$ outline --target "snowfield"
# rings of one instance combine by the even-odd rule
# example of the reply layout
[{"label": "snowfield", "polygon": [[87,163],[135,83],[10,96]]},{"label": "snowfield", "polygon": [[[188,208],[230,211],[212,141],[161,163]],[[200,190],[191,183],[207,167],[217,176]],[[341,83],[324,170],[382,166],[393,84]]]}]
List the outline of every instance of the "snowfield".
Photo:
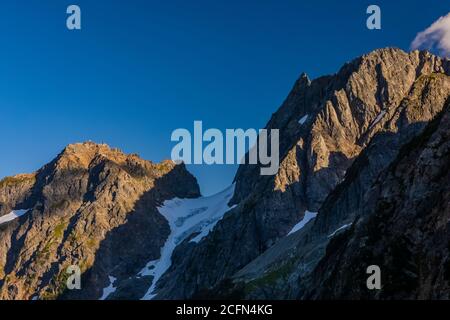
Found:
[{"label": "snowfield", "polygon": [[288,234],[289,235],[294,233],[303,228],[309,221],[313,219],[317,216],[317,212],[311,212],[307,210],[306,210],[303,218],[300,222],[296,224]]},{"label": "snowfield", "polygon": [[15,210],[11,212],[10,213],[0,217],[0,225],[14,220],[30,211],[32,209],[27,209],[25,210]]},{"label": "snowfield", "polygon": [[172,254],[177,245],[189,237],[194,235],[190,242],[198,243],[207,235],[222,218],[226,212],[233,208],[227,205],[234,193],[235,184],[233,184],[222,192],[208,197],[201,197],[193,199],[183,199],[175,198],[164,202],[163,206],[158,208],[159,212],[165,217],[172,231],[161,250],[160,260],[150,261],[145,268],[139,272],[138,276],[151,275],[154,277],[151,286],[143,298],[145,300],[152,299],[156,294],[155,290],[157,282],[161,277],[170,267]]},{"label": "snowfield", "polygon": [[349,224],[345,224],[337,229],[329,235],[327,236],[330,238],[334,237],[339,231],[346,229],[352,225],[352,223],[347,223]]}]

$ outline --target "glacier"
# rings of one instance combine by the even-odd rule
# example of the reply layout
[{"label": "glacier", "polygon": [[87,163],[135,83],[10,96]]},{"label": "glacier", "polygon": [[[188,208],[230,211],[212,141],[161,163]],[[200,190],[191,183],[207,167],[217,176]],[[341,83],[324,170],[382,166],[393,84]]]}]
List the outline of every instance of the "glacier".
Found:
[{"label": "glacier", "polygon": [[149,262],[144,269],[139,272],[138,276],[151,275],[154,277],[150,288],[142,299],[147,300],[153,299],[156,295],[155,290],[158,281],[171,265],[171,260],[172,254],[178,244],[193,236],[188,242],[195,243],[200,242],[214,227],[227,211],[231,210],[235,206],[229,207],[228,203],[231,199],[234,193],[235,185],[233,184],[221,192],[211,196],[191,199],[185,199],[175,198],[164,202],[162,206],[158,208],[159,212],[165,217],[169,224],[171,232],[169,236],[161,250],[160,258]]}]

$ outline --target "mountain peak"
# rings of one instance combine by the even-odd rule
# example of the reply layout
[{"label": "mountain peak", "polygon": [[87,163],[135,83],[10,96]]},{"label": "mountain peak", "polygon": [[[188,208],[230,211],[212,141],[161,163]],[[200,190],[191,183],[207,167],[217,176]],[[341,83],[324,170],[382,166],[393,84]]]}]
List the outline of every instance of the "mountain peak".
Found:
[{"label": "mountain peak", "polygon": [[61,155],[80,154],[78,155],[89,154],[99,154],[99,153],[119,156],[124,154],[120,149],[111,147],[107,144],[103,143],[99,144],[91,141],[87,141],[85,142],[77,143],[73,143],[66,146],[63,151]]},{"label": "mountain peak", "polygon": [[131,160],[151,164],[151,162],[139,158],[138,154],[132,154],[128,155],[119,149],[110,147],[109,145],[104,143],[100,144],[90,141],[85,141],[87,142],[68,144],[58,156],[56,160],[57,166],[59,168],[82,168],[87,169],[95,160],[102,161],[110,161],[119,164],[123,164]]},{"label": "mountain peak", "polygon": [[410,52],[406,52],[401,49],[393,47],[387,47],[385,48],[377,49],[363,55],[358,59],[355,60],[360,62],[359,65],[372,65],[381,64],[386,68],[405,65],[411,65],[415,67],[418,75],[424,73],[426,74],[435,72],[440,73],[449,73],[449,60],[438,56],[428,51],[424,50],[420,51],[416,50]]},{"label": "mountain peak", "polygon": [[[175,198],[195,198],[201,196],[197,181],[186,169],[184,165],[178,165],[168,159],[158,164],[142,159],[136,154],[128,154],[104,144],[98,144],[90,142],[70,144],[51,162],[32,175],[22,175],[4,179],[0,184],[0,217],[6,216],[1,224],[3,237],[10,239],[15,232],[22,232],[25,245],[15,245],[11,250],[19,253],[29,267],[29,272],[40,275],[31,279],[28,275],[18,275],[17,270],[6,271],[13,275],[7,278],[2,274],[6,261],[0,257],[0,299],[30,299],[34,296],[43,299],[54,299],[64,294],[64,283],[56,280],[64,273],[68,265],[78,265],[83,272],[89,271],[93,276],[92,282],[87,280],[83,293],[96,298],[101,297],[101,289],[108,280],[108,274],[127,279],[136,275],[148,261],[157,259],[160,253],[160,247],[168,236],[170,228],[167,222],[157,211],[157,207],[167,200]],[[20,219],[8,220],[12,217],[18,217],[15,212],[23,209],[24,217]],[[149,279],[140,277],[133,280],[145,286]],[[0,252],[8,252],[10,248],[1,241]],[[49,271],[52,275],[38,283]],[[118,253],[111,260],[110,252]],[[33,292],[28,288],[39,288]],[[126,255],[127,261],[121,259]]]}]

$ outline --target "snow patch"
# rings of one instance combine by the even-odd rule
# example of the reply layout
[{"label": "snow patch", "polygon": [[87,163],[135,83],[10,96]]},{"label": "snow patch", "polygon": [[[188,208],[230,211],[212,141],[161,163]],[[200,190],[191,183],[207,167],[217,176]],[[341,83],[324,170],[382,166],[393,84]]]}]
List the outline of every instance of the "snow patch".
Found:
[{"label": "snow patch", "polygon": [[114,282],[118,279],[112,276],[109,276],[109,280],[110,282],[109,286],[104,288],[103,291],[102,297],[98,300],[105,300],[108,296],[116,291],[116,289],[114,286]]},{"label": "snow patch", "polygon": [[301,125],[303,125],[306,121],[308,119],[309,115],[305,115],[297,122]]},{"label": "snow patch", "polygon": [[330,238],[335,236],[337,232],[338,233],[340,231],[345,229],[351,226],[353,224],[351,223],[347,223],[349,224],[345,224],[337,229],[332,233],[329,235],[327,236]]},{"label": "snow patch", "polygon": [[369,130],[373,128],[384,116],[387,112],[386,110],[382,110],[377,116],[370,126],[369,129]]},{"label": "snow patch", "polygon": [[138,277],[147,276],[155,276],[155,267],[159,260],[154,260],[149,262],[148,262],[144,268],[138,273]]},{"label": "snow patch", "polygon": [[304,227],[309,221],[313,219],[317,216],[317,212],[311,212],[307,210],[306,210],[303,218],[300,222],[296,224],[288,234],[289,235],[296,232]]},{"label": "snow patch", "polygon": [[214,227],[227,211],[233,208],[228,206],[228,203],[231,199],[234,193],[235,184],[233,184],[222,192],[208,197],[201,197],[194,199],[183,199],[175,198],[164,202],[163,206],[158,208],[159,212],[165,217],[169,224],[171,232],[162,249],[160,259],[147,263],[146,267],[137,274],[142,276],[151,275],[154,277],[151,286],[143,298],[145,300],[151,299],[156,295],[155,290],[158,281],[171,265],[171,260],[172,254],[178,244],[194,234],[196,235],[189,241],[197,243],[201,241]]},{"label": "snow patch", "polygon": [[10,212],[10,213],[0,217],[0,225],[14,220],[22,216],[32,209],[27,209],[25,210],[14,210]]}]

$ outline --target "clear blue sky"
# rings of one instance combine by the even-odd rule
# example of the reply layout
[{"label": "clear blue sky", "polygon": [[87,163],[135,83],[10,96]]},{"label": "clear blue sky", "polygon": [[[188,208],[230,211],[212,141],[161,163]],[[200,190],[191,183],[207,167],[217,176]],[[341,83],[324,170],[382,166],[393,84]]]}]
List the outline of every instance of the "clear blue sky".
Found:
[{"label": "clear blue sky", "polygon": [[[207,128],[262,128],[282,102],[303,70],[313,77],[336,72],[344,62],[379,47],[396,46],[407,50],[415,35],[449,10],[449,2],[442,0],[412,1],[357,1],[209,0],[152,1],[148,0],[71,0],[2,0],[0,6],[0,31],[1,39],[0,62],[0,151],[0,177],[35,170],[52,159],[66,144],[88,140],[107,143],[128,152],[135,152],[147,159],[157,161],[168,158],[174,144],[170,140],[171,132],[177,128],[192,128],[194,120],[201,120]],[[224,188],[232,181],[237,166],[188,166],[198,179],[203,193],[210,194]],[[378,4],[382,10],[382,31],[370,31],[365,27],[366,9],[369,4]],[[66,30],[66,9],[69,4],[78,4],[82,11],[82,31]]]}]

